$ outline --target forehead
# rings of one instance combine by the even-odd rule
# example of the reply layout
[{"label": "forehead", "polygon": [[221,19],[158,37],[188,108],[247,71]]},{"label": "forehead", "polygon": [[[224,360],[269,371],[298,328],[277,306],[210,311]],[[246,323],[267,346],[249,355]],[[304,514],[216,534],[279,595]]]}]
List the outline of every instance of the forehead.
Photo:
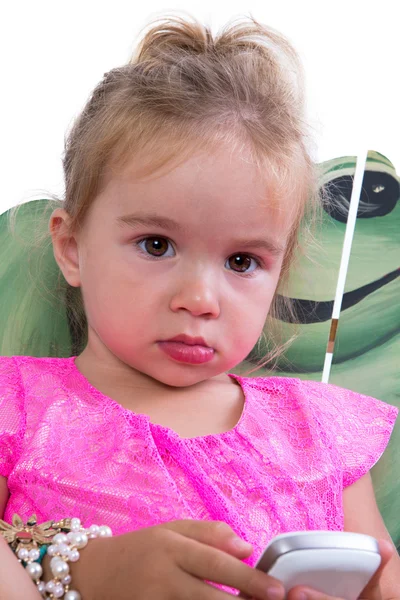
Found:
[{"label": "forehead", "polygon": [[212,152],[201,151],[178,163],[146,176],[141,175],[142,166],[149,161],[135,157],[125,163],[122,169],[112,169],[108,174],[101,193],[95,202],[100,210],[112,217],[118,218],[126,214],[145,211],[174,219],[188,227],[200,227],[205,224],[209,230],[226,225],[229,231],[246,228],[272,227],[284,231],[291,227],[293,200],[282,190],[282,186],[272,171],[267,169],[262,171],[254,163],[249,154],[244,151],[240,153],[231,151],[226,146]]}]

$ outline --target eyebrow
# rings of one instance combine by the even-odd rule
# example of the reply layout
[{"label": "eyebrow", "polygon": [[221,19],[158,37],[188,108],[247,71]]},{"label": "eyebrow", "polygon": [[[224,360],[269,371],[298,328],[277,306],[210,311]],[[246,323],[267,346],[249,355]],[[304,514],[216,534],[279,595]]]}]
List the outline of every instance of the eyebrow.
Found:
[{"label": "eyebrow", "polygon": [[159,227],[165,229],[174,230],[178,230],[182,227],[175,221],[167,217],[163,217],[156,215],[151,215],[153,214],[145,215],[131,214],[123,216],[117,218],[117,222],[122,225],[123,223],[132,227],[142,226]]},{"label": "eyebrow", "polygon": [[274,256],[279,256],[283,254],[285,250],[285,246],[276,242],[275,240],[270,240],[266,239],[254,239],[238,240],[234,241],[233,246],[236,246],[241,249],[257,249],[266,251],[270,254]]},{"label": "eyebrow", "polygon": [[[119,225],[127,225],[131,227],[157,227],[172,231],[177,231],[182,230],[182,226],[177,222],[172,219],[154,214],[143,215],[137,214],[130,214],[116,218]],[[237,247],[244,250],[248,249],[263,250],[274,256],[279,256],[283,254],[285,250],[285,246],[274,240],[266,238],[258,239],[247,239],[238,240],[232,241],[232,246]]]}]

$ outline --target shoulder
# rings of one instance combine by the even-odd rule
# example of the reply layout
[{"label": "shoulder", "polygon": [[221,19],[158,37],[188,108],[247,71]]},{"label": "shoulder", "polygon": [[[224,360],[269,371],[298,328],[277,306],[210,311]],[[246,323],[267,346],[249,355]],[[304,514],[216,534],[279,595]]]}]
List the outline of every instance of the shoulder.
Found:
[{"label": "shoulder", "polygon": [[304,382],[297,378],[273,376],[267,377],[247,377],[235,375],[230,375],[238,381],[244,390],[248,393],[261,394],[261,395],[273,393],[284,396],[299,392],[305,382]]},{"label": "shoulder", "polygon": [[0,475],[8,478],[25,446],[29,446],[38,428],[44,423],[57,428],[62,421],[62,415],[51,421],[45,418],[47,409],[62,396],[62,373],[70,368],[71,359],[39,358],[24,356],[3,357],[0,361]]},{"label": "shoulder", "polygon": [[8,404],[10,398],[23,397],[29,397],[29,392],[37,388],[38,383],[45,381],[49,384],[53,375],[58,380],[63,374],[71,369],[71,365],[73,358],[54,358],[42,357],[20,356],[0,356],[0,387],[3,399],[8,398]]},{"label": "shoulder", "polygon": [[235,376],[245,391],[266,398],[266,396],[279,397],[283,403],[289,403],[293,409],[296,403],[305,406],[316,406],[328,412],[342,410],[347,407],[347,411],[367,411],[372,410],[396,418],[398,412],[397,408],[377,399],[355,391],[332,384],[323,383],[319,381],[287,377],[258,377],[252,378]]},{"label": "shoulder", "polygon": [[16,363],[15,357],[1,356],[0,359],[0,383],[1,395],[4,404],[5,398],[10,395],[15,395],[16,391],[21,389],[21,381],[17,361]]},{"label": "shoulder", "polygon": [[295,378],[275,376],[271,377],[237,377],[237,381],[241,385],[246,401],[246,414],[261,423],[268,424],[269,433],[274,430],[277,435],[291,436],[294,428],[300,428],[307,429],[311,437],[314,430],[321,427],[324,412],[318,391],[319,383],[316,390],[308,382]]},{"label": "shoulder", "polygon": [[14,355],[12,356],[0,356],[0,367],[7,366],[12,367],[13,364],[17,368],[21,365],[43,365],[60,364],[60,365],[71,362],[75,357],[66,358],[44,357],[39,357],[23,355]]},{"label": "shoulder", "polygon": [[310,380],[276,377],[267,378],[241,378],[240,382],[248,397],[255,398],[252,405],[257,404],[261,408],[257,411],[260,415],[262,410],[268,410],[268,424],[278,422],[280,429],[289,432],[289,439],[295,439],[300,431],[304,443],[305,436],[314,443],[321,444],[337,457],[342,466],[344,486],[348,486],[367,472],[377,461],[385,449],[391,436],[398,412],[397,408],[375,398],[338,386]]},{"label": "shoulder", "polygon": [[62,373],[66,369],[70,367],[73,357],[69,358],[39,357],[14,355],[10,357],[6,356],[0,356],[0,373],[19,373],[21,377],[28,373],[35,373],[58,372]]},{"label": "shoulder", "polygon": [[297,378],[273,376],[269,377],[239,377],[235,376],[242,388],[246,397],[253,405],[258,404],[265,408],[279,409],[280,412],[287,410],[292,412],[295,409],[307,412],[321,409],[324,404],[329,401],[334,391],[319,382],[303,380]]},{"label": "shoulder", "polygon": [[397,408],[379,400],[351,390],[333,385],[315,381],[288,377],[246,378],[238,378],[244,392],[249,405],[255,413],[268,415],[274,421],[278,420],[285,427],[290,428],[295,423],[332,439],[347,441],[354,435],[358,434],[362,437],[377,436],[388,441],[398,414]]}]

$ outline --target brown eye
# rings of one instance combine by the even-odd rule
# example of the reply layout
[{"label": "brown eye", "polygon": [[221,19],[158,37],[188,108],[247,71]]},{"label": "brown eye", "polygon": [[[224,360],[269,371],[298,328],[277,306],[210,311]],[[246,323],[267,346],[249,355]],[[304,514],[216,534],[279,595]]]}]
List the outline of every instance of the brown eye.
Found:
[{"label": "brown eye", "polygon": [[152,256],[156,257],[173,256],[174,254],[173,248],[171,244],[167,239],[160,237],[147,237],[138,243],[139,247],[146,253]]},{"label": "brown eye", "polygon": [[234,271],[241,273],[246,273],[253,272],[257,267],[257,263],[255,259],[248,255],[244,254],[239,254],[230,256],[227,261],[228,268]]}]

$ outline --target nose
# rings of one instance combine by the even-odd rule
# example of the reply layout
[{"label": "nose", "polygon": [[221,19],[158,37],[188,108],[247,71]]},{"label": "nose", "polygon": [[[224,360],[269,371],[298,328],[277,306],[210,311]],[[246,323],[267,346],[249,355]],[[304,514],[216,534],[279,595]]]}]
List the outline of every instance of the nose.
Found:
[{"label": "nose", "polygon": [[220,313],[220,307],[218,287],[212,276],[208,276],[204,273],[195,274],[193,272],[182,277],[170,302],[170,308],[174,313],[183,310],[187,311],[194,316],[202,316],[212,318],[217,318]]}]

